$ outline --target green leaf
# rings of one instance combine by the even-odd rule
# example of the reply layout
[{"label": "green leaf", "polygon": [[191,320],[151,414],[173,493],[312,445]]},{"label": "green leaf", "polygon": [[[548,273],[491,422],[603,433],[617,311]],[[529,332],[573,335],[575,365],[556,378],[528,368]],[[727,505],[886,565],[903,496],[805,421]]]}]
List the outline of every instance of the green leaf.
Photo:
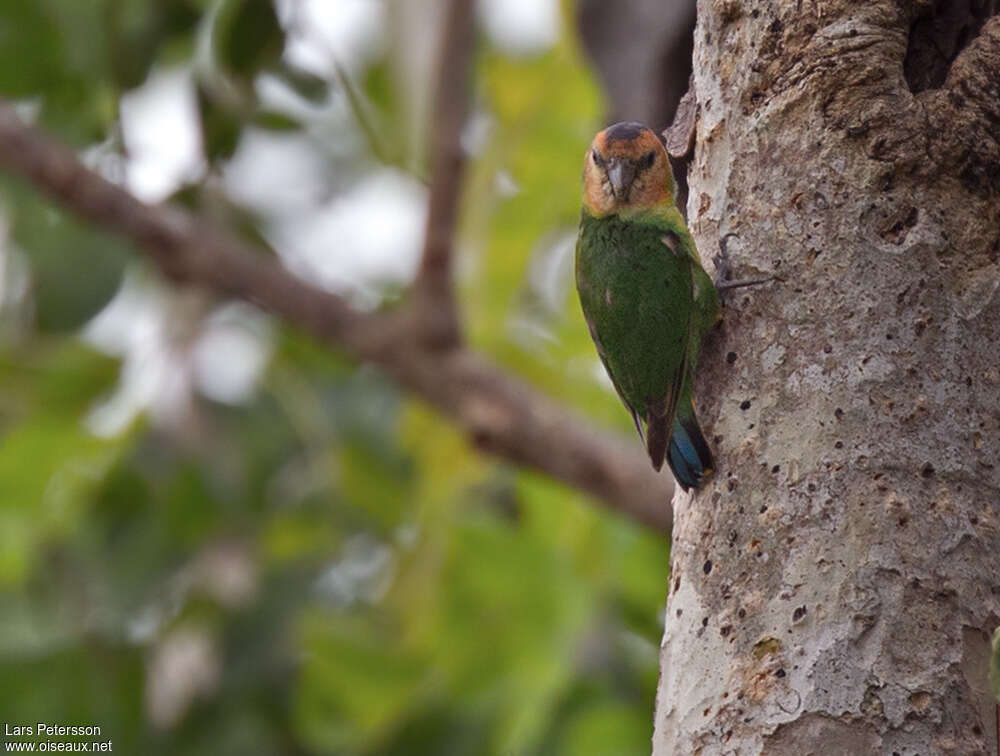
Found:
[{"label": "green leaf", "polygon": [[38,2],[14,1],[0,4],[0,94],[9,98],[22,98],[43,93],[60,75],[63,59],[63,47],[58,27],[49,16],[44,5]]},{"label": "green leaf", "polygon": [[559,752],[560,756],[623,756],[648,754],[652,727],[648,719],[648,713],[622,703],[604,702],[588,707],[577,713],[569,722]]},{"label": "green leaf", "polygon": [[572,677],[574,648],[585,627],[591,598],[569,569],[567,563],[542,539],[532,538],[502,520],[478,516],[456,531],[447,575],[448,585],[444,625],[439,632],[439,663],[453,675],[456,689],[473,700],[497,700],[496,752],[529,752],[539,743],[560,694],[565,691]]},{"label": "green leaf", "polygon": [[38,412],[54,415],[82,416],[95,399],[110,390],[117,377],[118,362],[77,342],[55,337],[39,337],[17,349],[0,351],[0,395],[12,405],[0,404],[0,415],[6,419],[20,421]]},{"label": "green leaf", "polygon": [[[191,36],[202,16],[202,11],[195,5],[185,0],[169,0],[154,2],[147,0],[117,0],[109,6],[111,46],[110,52],[112,69],[115,82],[120,89],[129,89],[140,85],[146,78],[152,65],[160,56],[162,47],[168,43],[175,44],[178,40]],[[190,50],[194,48],[190,45],[185,45]]]},{"label": "green leaf", "polygon": [[[0,687],[0,708],[12,723],[41,721],[40,712],[44,712],[46,722],[99,726],[102,730],[101,741],[112,740],[115,753],[151,753],[135,741],[143,719],[143,654],[140,648],[105,643],[94,637],[85,644],[79,644],[38,656],[32,655],[4,660],[2,669],[6,683]],[[43,736],[26,739],[37,743],[48,739]]]},{"label": "green leaf", "polygon": [[315,104],[321,103],[327,96],[330,90],[330,85],[327,80],[308,72],[283,63],[273,72],[277,77],[302,97]]},{"label": "green leaf", "polygon": [[[58,331],[78,328],[103,309],[118,290],[129,253],[126,245],[114,237],[83,229],[70,221],[62,229],[57,221],[46,231],[29,241],[37,324],[43,330]],[[84,278],[79,275],[81,265],[85,271]]]},{"label": "green leaf", "polygon": [[213,31],[213,40],[217,60],[231,73],[249,82],[262,69],[276,64],[282,52],[284,41],[284,33],[279,23],[272,0],[228,0],[219,11]]},{"label": "green leaf", "polygon": [[202,139],[205,152],[210,160],[215,161],[231,157],[235,151],[243,125],[243,118],[235,109],[222,104],[211,96],[200,84],[197,90],[197,102],[201,118]]},{"label": "green leaf", "polygon": [[38,339],[18,349],[0,353],[0,417],[4,421],[0,443],[0,585],[16,584],[27,578],[42,546],[50,539],[62,538],[77,527],[87,499],[118,452],[121,441],[105,441],[91,436],[83,426],[82,416],[97,397],[109,390],[117,374],[115,362],[79,345],[58,339],[47,341]]},{"label": "green leaf", "polygon": [[126,264],[130,257],[131,247],[119,238],[88,226],[19,187],[6,183],[11,190],[3,195],[10,201],[14,239],[27,257],[30,266],[36,322],[41,329],[48,331],[63,331],[77,328],[99,312],[118,290]]},{"label": "green leaf", "polygon": [[117,94],[110,82],[98,78],[86,81],[73,80],[51,88],[45,93],[39,118],[40,126],[56,137],[74,146],[85,147],[105,140],[117,116]]},{"label": "green leaf", "polygon": [[317,614],[308,618],[304,630],[309,659],[302,672],[301,694],[298,703],[298,716],[305,740],[324,752],[355,747],[364,740],[377,737],[410,709],[430,671],[423,663],[389,635],[378,631],[370,625],[326,614]]},{"label": "green leaf", "polygon": [[270,131],[284,132],[293,131],[300,131],[302,127],[301,123],[297,120],[283,113],[275,111],[261,111],[253,118],[253,124],[258,127]]},{"label": "green leaf", "polygon": [[24,580],[45,539],[70,532],[76,526],[86,497],[94,489],[113,459],[116,445],[88,436],[77,417],[36,417],[6,433],[0,448],[0,586]]},{"label": "green leaf", "polygon": [[356,442],[344,445],[339,456],[340,487],[349,505],[366,514],[382,529],[389,531],[398,526],[410,512],[408,497],[412,484],[412,476],[408,474],[409,470],[389,453],[373,444]]}]

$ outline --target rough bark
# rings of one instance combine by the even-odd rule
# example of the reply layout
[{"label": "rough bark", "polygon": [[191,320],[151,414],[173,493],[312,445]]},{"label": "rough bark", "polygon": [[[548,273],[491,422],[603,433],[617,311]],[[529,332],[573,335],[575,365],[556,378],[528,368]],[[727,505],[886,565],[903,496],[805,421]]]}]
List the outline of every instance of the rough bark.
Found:
[{"label": "rough bark", "polygon": [[[688,216],[703,257],[711,257],[726,234],[734,278],[779,273],[782,281],[729,295],[723,324],[701,358],[699,414],[714,440],[716,479],[696,496],[675,498],[672,567],[654,733],[654,754],[996,754],[998,718],[986,684],[988,633],[1000,619],[1000,296],[1000,18],[985,19],[983,2],[964,3],[965,17],[948,4],[894,0],[700,0],[694,47],[698,119]],[[947,58],[946,72],[920,77],[917,62],[926,44],[939,44],[934,65]],[[965,38],[961,51],[935,42]]]}]

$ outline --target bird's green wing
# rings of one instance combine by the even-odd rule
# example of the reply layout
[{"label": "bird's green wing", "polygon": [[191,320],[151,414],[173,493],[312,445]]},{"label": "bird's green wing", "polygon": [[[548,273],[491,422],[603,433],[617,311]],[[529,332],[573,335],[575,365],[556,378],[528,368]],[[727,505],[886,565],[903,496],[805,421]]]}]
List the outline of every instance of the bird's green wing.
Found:
[{"label": "bird's green wing", "polygon": [[676,228],[659,217],[623,219],[616,216],[597,219],[584,213],[577,250],[577,286],[583,311],[603,362],[621,398],[632,414],[646,422],[646,444],[655,465],[661,464],[687,366],[693,305],[693,266],[684,246],[675,243]]},{"label": "bird's green wing", "polygon": [[592,340],[595,344],[596,350],[603,366],[616,392],[630,414],[633,420],[636,430],[645,445],[645,435],[640,417],[636,409],[630,405],[628,401],[625,397],[612,369],[609,363],[594,326],[590,322],[585,313],[585,317]]},{"label": "bird's green wing", "polygon": [[684,247],[691,260],[692,270],[693,303],[686,362],[667,454],[667,460],[676,479],[685,490],[700,487],[705,479],[711,475],[714,465],[712,454],[695,414],[693,389],[694,375],[702,342],[709,330],[716,325],[720,316],[720,306],[718,294],[714,283],[701,266],[697,251],[686,227],[680,227],[676,241]]}]

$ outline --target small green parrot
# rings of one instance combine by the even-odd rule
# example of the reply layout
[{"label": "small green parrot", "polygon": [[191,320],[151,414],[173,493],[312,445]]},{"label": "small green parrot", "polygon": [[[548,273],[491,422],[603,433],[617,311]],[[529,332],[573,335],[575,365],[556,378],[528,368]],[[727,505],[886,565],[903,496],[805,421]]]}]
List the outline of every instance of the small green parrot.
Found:
[{"label": "small green parrot", "polygon": [[697,249],[674,200],[676,186],[665,149],[654,132],[638,123],[618,123],[597,134],[585,159],[582,215],[576,254],[576,283],[582,309],[597,351],[619,395],[632,417],[655,469],[659,472],[665,458],[682,489],[698,488],[713,470],[713,458],[694,414],[693,379],[702,338],[719,320],[720,306],[717,289],[701,265]]}]

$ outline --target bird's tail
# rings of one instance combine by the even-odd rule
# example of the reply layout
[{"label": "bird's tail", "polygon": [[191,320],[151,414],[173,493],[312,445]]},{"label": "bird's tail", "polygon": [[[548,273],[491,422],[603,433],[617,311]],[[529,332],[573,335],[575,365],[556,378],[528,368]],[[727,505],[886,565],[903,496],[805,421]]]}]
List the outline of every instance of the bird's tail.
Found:
[{"label": "bird's tail", "polygon": [[645,439],[647,451],[656,472],[660,471],[667,452],[668,438],[668,422],[666,418],[650,415],[647,423]]},{"label": "bird's tail", "polygon": [[667,456],[668,463],[677,481],[686,492],[690,488],[699,488],[704,480],[712,474],[714,463],[709,447],[699,426],[692,403],[678,407],[678,412],[675,418]]}]

